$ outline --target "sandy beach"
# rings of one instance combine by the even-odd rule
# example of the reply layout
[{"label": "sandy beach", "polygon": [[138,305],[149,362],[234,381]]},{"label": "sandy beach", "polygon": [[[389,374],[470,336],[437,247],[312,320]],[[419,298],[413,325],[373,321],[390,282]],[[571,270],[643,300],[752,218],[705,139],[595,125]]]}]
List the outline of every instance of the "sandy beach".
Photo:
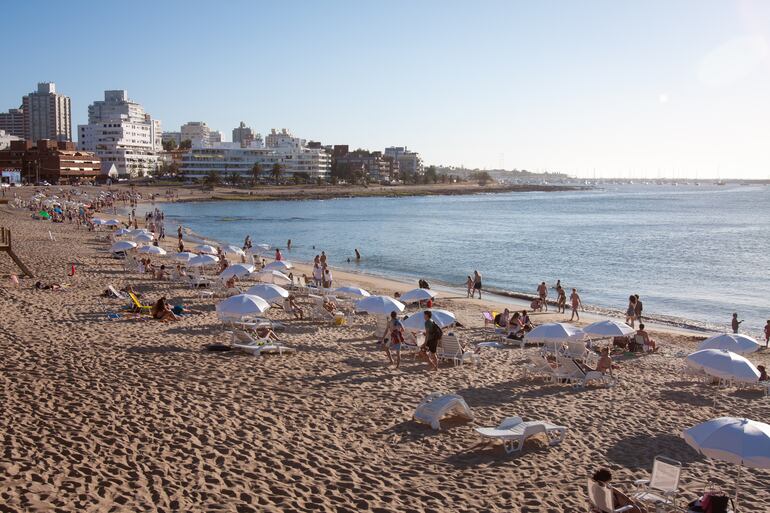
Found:
[{"label": "sandy beach", "polygon": [[[229,342],[213,308],[218,299],[200,298],[195,289],[129,272],[107,250],[110,244],[77,225],[31,220],[28,212],[0,204],[0,226],[12,229],[15,251],[43,283],[62,283],[63,290],[35,291],[28,277],[15,289],[5,276],[18,272],[8,255],[0,254],[0,310],[2,318],[0,392],[4,414],[0,418],[3,456],[0,460],[0,511],[276,511],[459,511],[570,512],[587,510],[586,479],[600,467],[611,468],[620,487],[632,491],[632,480],[648,477],[654,456],[661,454],[683,462],[681,505],[696,498],[710,479],[731,491],[738,468],[701,457],[680,438],[681,430],[714,417],[728,415],[764,421],[770,412],[770,403],[760,390],[723,390],[713,408],[714,389],[682,375],[684,358],[703,337],[672,331],[654,331],[660,350],[655,355],[617,355],[617,386],[576,388],[523,376],[526,353],[516,348],[482,348],[479,366],[442,364],[439,373],[427,372],[426,362],[406,357],[400,369],[394,369],[375,345],[373,316],[355,316],[347,327],[293,319],[277,308],[266,315],[288,325],[281,338],[298,352],[292,355],[255,357],[241,352],[213,353],[202,350],[206,344]],[[528,419],[547,419],[570,428],[564,443],[550,448],[539,438],[529,440],[520,455],[508,456],[499,444],[481,443],[473,427],[494,425],[513,414]],[[170,323],[135,318],[127,313],[124,301],[100,297],[108,285],[136,287],[146,305],[163,294],[201,312]],[[440,432],[411,418],[423,395],[435,391],[459,393],[476,415],[471,422],[448,421]],[[454,311],[464,327],[452,330],[469,343],[496,339],[483,324],[481,311],[503,309],[500,303],[442,294],[436,306]],[[769,472],[743,469],[742,511],[770,511]],[[396,281],[335,271],[336,285],[354,284],[386,295],[413,288]],[[535,323],[566,319],[562,314],[534,314]],[[770,364],[770,350],[749,356],[755,364]],[[121,313],[121,320],[108,320],[110,312]],[[76,275],[66,276],[74,262]]]}]

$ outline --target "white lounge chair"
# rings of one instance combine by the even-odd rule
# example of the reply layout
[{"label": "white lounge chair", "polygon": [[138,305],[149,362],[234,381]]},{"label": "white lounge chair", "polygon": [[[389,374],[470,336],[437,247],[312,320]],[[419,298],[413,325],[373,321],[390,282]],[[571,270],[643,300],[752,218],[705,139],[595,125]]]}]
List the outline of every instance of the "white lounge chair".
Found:
[{"label": "white lounge chair", "polygon": [[111,294],[115,296],[115,298],[123,300],[130,300],[128,295],[116,289],[113,285],[109,285],[107,288],[110,292]]},{"label": "white lounge chair", "polygon": [[525,421],[520,417],[507,417],[496,427],[483,427],[474,429],[484,438],[489,438],[502,440],[505,451],[509,454],[521,451],[526,439],[537,434],[544,433],[550,446],[561,443],[564,439],[566,435],[567,427],[555,425],[545,421]]},{"label": "white lounge chair", "polygon": [[533,354],[535,353],[529,355],[529,361],[524,364],[524,377],[544,377],[548,380],[552,380],[554,375],[554,370],[545,358],[539,354]]},{"label": "white lounge chair", "polygon": [[588,479],[587,487],[588,489],[588,495],[592,513],[623,513],[634,508],[634,505],[628,505],[620,507],[616,507],[612,487],[603,485],[597,482],[592,479]]},{"label": "white lounge chair", "polygon": [[582,341],[568,341],[566,345],[563,350],[564,355],[571,358],[582,359],[584,358],[587,351],[586,344]]},{"label": "white lounge chair", "polygon": [[584,371],[577,365],[573,359],[559,355],[556,356],[557,367],[553,371],[553,380],[556,382],[562,382],[570,383],[574,385],[578,385],[584,383],[586,375]]},{"label": "white lounge chair", "polygon": [[643,479],[635,481],[638,490],[632,497],[639,501],[654,504],[662,504],[668,506],[675,507],[682,467],[681,462],[661,456],[656,456],[654,460],[652,471],[650,479]]},{"label": "white lounge chair", "polygon": [[282,342],[272,340],[268,338],[253,337],[248,333],[242,330],[232,330],[232,337],[231,346],[236,349],[244,350],[258,356],[263,353],[273,353],[282,354],[295,352],[294,348],[284,346]]},{"label": "white lounge chair", "polygon": [[417,407],[414,414],[414,419],[431,425],[434,430],[440,430],[440,420],[446,416],[459,416],[467,418],[469,420],[473,420],[473,416],[472,412],[467,404],[461,396],[453,394],[432,393],[425,397]]},{"label": "white lounge chair", "polygon": [[462,364],[466,362],[470,362],[475,364],[479,364],[479,357],[477,353],[468,350],[464,350],[459,340],[456,335],[452,333],[444,334],[436,353],[437,358],[452,361],[454,365]]}]

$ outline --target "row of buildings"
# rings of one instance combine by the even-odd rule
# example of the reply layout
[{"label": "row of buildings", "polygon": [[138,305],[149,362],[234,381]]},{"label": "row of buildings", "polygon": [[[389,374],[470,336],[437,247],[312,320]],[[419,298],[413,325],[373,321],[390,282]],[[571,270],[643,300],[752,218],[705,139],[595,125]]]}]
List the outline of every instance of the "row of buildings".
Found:
[{"label": "row of buildings", "polygon": [[[88,108],[88,123],[77,127],[77,147],[72,142],[70,98],[57,93],[55,83],[40,83],[35,91],[24,96],[19,108],[0,113],[0,169],[17,165],[26,182],[40,180],[54,181],[95,180],[100,175],[115,178],[150,176],[165,163],[176,163],[181,174],[187,179],[200,179],[212,173],[228,176],[235,174],[250,179],[260,167],[266,175],[278,163],[283,177],[299,176],[311,180],[335,178],[341,180],[394,180],[405,173],[421,174],[423,170],[420,155],[403,147],[388,147],[383,152],[362,150],[349,151],[348,145],[324,146],[320,143],[296,137],[286,129],[272,129],[264,138],[242,122],[232,130],[232,142],[224,142],[222,134],[201,121],[187,122],[177,131],[163,132],[160,120],[154,118],[137,102],[129,99],[126,90],[106,90],[103,100],[94,101]],[[48,154],[60,152],[60,177],[55,173]],[[83,163],[78,173],[68,165],[70,156],[74,162]],[[99,163],[94,174],[94,163]],[[43,153],[46,161],[41,163]]]}]

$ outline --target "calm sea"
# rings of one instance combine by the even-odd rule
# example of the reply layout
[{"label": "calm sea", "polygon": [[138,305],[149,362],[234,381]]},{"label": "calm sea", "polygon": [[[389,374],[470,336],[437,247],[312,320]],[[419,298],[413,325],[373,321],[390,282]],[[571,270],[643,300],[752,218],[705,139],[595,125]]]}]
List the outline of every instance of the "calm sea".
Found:
[{"label": "calm sea", "polygon": [[[541,280],[552,286],[558,278],[566,287],[578,287],[585,304],[625,310],[629,293],[637,293],[643,298],[646,313],[685,319],[716,328],[728,325],[732,311],[737,311],[750,332],[759,334],[770,314],[770,186],[716,186],[624,185],[589,191],[552,193],[515,193],[463,196],[391,198],[353,198],[318,201],[232,202],[181,203],[164,205],[170,234],[178,222],[205,236],[240,246],[248,233],[256,244],[262,242],[285,249],[287,238],[294,243],[286,258],[305,262],[324,249],[332,265],[374,274],[426,279],[461,286],[475,268],[483,274],[485,287],[532,294]],[[358,247],[364,258],[354,263],[353,249]]]}]

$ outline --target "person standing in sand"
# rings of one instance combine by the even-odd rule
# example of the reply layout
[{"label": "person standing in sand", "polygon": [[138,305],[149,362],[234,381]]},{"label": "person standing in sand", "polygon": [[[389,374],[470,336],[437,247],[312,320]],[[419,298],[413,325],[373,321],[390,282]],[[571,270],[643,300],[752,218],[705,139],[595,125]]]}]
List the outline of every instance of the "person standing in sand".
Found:
[{"label": "person standing in sand", "polygon": [[472,298],[473,288],[474,283],[471,277],[471,276],[467,276],[466,284],[467,290],[467,298]]},{"label": "person standing in sand", "polygon": [[764,328],[764,332],[766,340],[766,349],[770,343],[770,320],[767,320],[767,322]]},{"label": "person standing in sand", "polygon": [[636,297],[632,294],[629,298],[629,303],[627,309],[625,323],[634,329],[635,325]]},{"label": "person standing in sand", "polygon": [[475,297],[475,292],[478,291],[479,299],[481,299],[482,283],[482,277],[481,273],[474,269],[473,288],[471,298]]},{"label": "person standing in sand", "polygon": [[636,300],[635,306],[634,308],[635,318],[638,322],[642,323],[642,319],[643,305],[638,294],[635,294],[634,296]]},{"label": "person standing in sand", "polygon": [[570,320],[571,321],[575,319],[576,316],[579,321],[579,316],[578,309],[582,307],[582,302],[580,297],[575,287],[574,289],[573,287],[570,299],[572,310],[572,314]]},{"label": "person standing in sand", "polygon": [[282,256],[281,252],[279,248],[276,248],[275,253],[275,261],[280,261],[282,260]]},{"label": "person standing in sand", "polygon": [[320,263],[322,267],[326,265],[327,259],[327,257],[324,251],[322,251],[320,257],[319,263]]},{"label": "person standing in sand", "polygon": [[543,311],[547,312],[548,310],[547,300],[548,292],[548,287],[544,281],[537,287],[538,296],[540,300]]},{"label": "person standing in sand", "polygon": [[745,320],[738,320],[738,315],[737,313],[733,313],[731,323],[732,330],[734,334],[738,334],[740,326],[744,321]]},{"label": "person standing in sand", "polygon": [[432,311],[425,311],[424,314],[425,323],[424,325],[426,336],[425,346],[427,359],[430,366],[434,371],[438,371],[438,362],[436,354],[437,348],[443,334],[439,326],[432,319]]},{"label": "person standing in sand", "polygon": [[[397,312],[391,312],[389,321],[385,331],[382,337],[384,344],[385,351],[391,364],[395,364],[395,368],[399,368],[400,364],[400,349],[404,339],[403,335],[404,329],[403,325],[397,317]],[[392,349],[395,353],[395,360],[391,351]]]},{"label": "person standing in sand", "polygon": [[566,313],[566,292],[559,282],[557,285],[557,313]]}]

